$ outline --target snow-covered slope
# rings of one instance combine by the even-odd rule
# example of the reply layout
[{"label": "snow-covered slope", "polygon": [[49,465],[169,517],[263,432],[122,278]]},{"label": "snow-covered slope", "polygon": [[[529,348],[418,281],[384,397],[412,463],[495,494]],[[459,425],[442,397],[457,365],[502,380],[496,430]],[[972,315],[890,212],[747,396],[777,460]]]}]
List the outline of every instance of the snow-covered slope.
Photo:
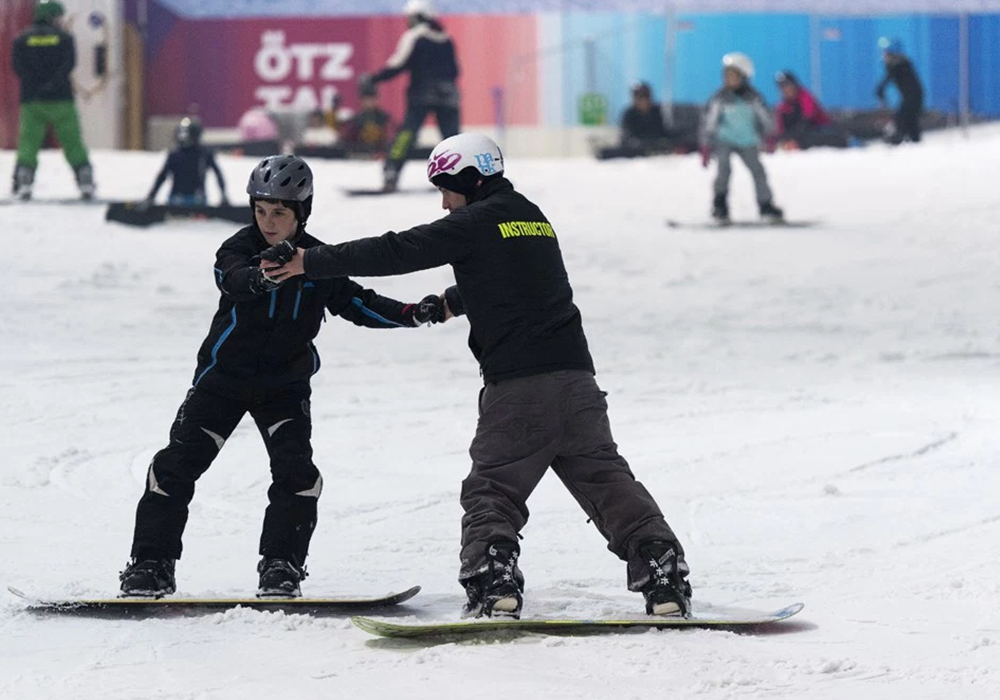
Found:
[{"label": "snow-covered slope", "polygon": [[[701,220],[707,209],[711,176],[691,157],[622,162],[559,161],[509,162],[509,175],[548,215],[559,234],[620,447],[686,545],[696,601],[767,609],[802,600],[807,607],[784,633],[748,637],[709,631],[655,632],[584,638],[525,637],[511,642],[412,646],[372,639],[345,620],[238,611],[201,617],[138,621],[38,618],[0,592],[0,698],[52,699],[463,698],[482,695],[529,698],[988,698],[1000,696],[1000,399],[1000,266],[996,169],[1000,132],[986,128],[966,139],[939,133],[922,146],[781,154],[766,161],[778,199],[792,218],[818,219],[816,229],[711,232],[667,229],[664,219]],[[0,284],[0,581],[47,596],[112,595],[128,553],[134,510],[150,457],[160,446],[193,374],[195,353],[218,301],[211,274],[215,249],[235,228],[224,224],[186,224],[142,231],[105,223],[99,206],[0,206],[0,238],[6,263]],[[325,364],[314,382],[314,447],[326,484],[305,593],[374,593],[423,584],[407,615],[457,614],[458,491],[468,469],[479,379],[463,319],[430,329],[373,332],[331,318],[317,342]],[[269,476],[263,446],[247,420],[199,484],[178,570],[180,594],[247,594],[255,587],[256,546]],[[624,590],[625,571],[555,477],[547,477],[532,498],[521,559],[527,582],[525,614],[598,615],[640,611],[641,598]],[[379,181],[377,164],[315,162],[317,196],[311,232],[333,242],[430,221],[441,213],[435,194],[347,200],[339,189]],[[148,187],[162,156],[99,151],[93,158],[103,196],[138,199]],[[410,301],[450,284],[450,270],[438,269],[400,278],[363,281],[383,293]],[[45,153],[38,175],[38,197],[74,194],[70,172],[58,153]],[[754,216],[750,179],[738,168],[731,202],[736,216]],[[236,200],[253,160],[223,159]],[[404,185],[421,188],[421,167],[405,170]],[[2,152],[0,173],[12,170],[13,153]]]}]

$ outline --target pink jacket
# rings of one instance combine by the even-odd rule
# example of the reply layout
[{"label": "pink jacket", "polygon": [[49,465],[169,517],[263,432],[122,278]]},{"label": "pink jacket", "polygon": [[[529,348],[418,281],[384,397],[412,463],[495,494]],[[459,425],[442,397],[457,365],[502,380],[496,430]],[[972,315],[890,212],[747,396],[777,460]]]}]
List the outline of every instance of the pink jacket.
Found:
[{"label": "pink jacket", "polygon": [[776,108],[777,134],[780,136],[795,128],[811,128],[831,124],[831,119],[808,90],[799,86],[796,98],[782,101]]}]

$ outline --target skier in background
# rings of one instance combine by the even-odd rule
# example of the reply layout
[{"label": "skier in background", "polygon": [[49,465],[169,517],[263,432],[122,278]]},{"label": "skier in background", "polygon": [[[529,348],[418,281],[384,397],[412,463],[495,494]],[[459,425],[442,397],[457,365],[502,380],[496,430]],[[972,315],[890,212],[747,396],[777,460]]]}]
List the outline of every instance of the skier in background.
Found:
[{"label": "skier in background", "polygon": [[652,91],[649,83],[641,82],[632,86],[632,103],[623,114],[621,122],[621,146],[623,150],[642,151],[658,150],[663,151],[668,149],[668,131],[663,119],[661,106],[652,100]]},{"label": "skier in background", "polygon": [[480,365],[485,384],[480,394],[478,427],[470,449],[472,469],[462,485],[462,543],[459,579],[467,594],[465,616],[520,616],[524,579],[518,566],[520,533],[528,519],[527,499],[551,466],[608,543],[608,549],[626,563],[628,589],[644,594],[647,614],[682,615],[689,613],[691,592],[683,549],[652,496],[636,479],[612,438],[605,396],[594,379],[595,370],[554,229],[539,208],[518,192],[504,176],[505,162],[498,145],[484,135],[465,133],[441,141],[431,154],[426,176],[442,192],[442,207],[451,213],[440,220],[402,232],[319,247],[297,253],[283,266],[262,262],[274,279],[327,280],[350,274],[369,276],[397,275],[451,264],[457,284],[444,292],[445,316],[468,314],[470,326],[469,346]]},{"label": "skier in background", "polygon": [[221,194],[221,206],[228,206],[228,201],[223,176],[212,151],[201,144],[202,128],[197,118],[184,117],[175,129],[175,140],[176,148],[170,152],[147,197],[142,204],[147,207],[153,203],[159,190],[169,176],[173,180],[168,202],[171,206],[205,206],[207,202],[205,188],[206,172],[210,167],[215,174]]},{"label": "skier in background", "polygon": [[391,128],[391,116],[380,107],[377,88],[373,82],[358,86],[362,104],[358,112],[341,124],[338,133],[343,139],[343,143],[351,152],[372,153],[382,153],[387,146]]},{"label": "skier in background", "polygon": [[762,218],[774,221],[782,221],[783,211],[773,204],[773,197],[760,157],[760,148],[763,138],[770,135],[773,129],[773,120],[762,97],[749,83],[755,72],[751,59],[742,53],[729,53],[722,58],[724,86],[709,100],[703,120],[701,135],[702,166],[707,167],[713,153],[718,162],[718,172],[714,184],[714,196],[711,216],[721,224],[729,224],[728,192],[731,173],[731,156],[735,153],[747,166],[753,178],[759,211]]},{"label": "skier in background", "polygon": [[375,74],[360,76],[360,89],[392,78],[405,71],[410,72],[410,82],[407,92],[407,109],[402,125],[389,150],[383,169],[383,189],[388,193],[396,190],[401,170],[416,140],[420,128],[430,112],[434,112],[443,139],[459,132],[459,108],[460,98],[456,83],[459,72],[453,42],[438,20],[434,6],[427,0],[409,0],[404,9],[410,27],[401,37],[394,52],[382,69]]},{"label": "skier in background", "polygon": [[892,127],[887,134],[886,140],[894,145],[898,145],[908,138],[914,142],[920,142],[922,137],[920,121],[923,109],[923,88],[910,59],[904,55],[901,40],[883,37],[879,41],[879,46],[882,50],[886,72],[876,91],[876,95],[884,107],[887,103],[885,96],[886,88],[890,83],[895,85],[902,99],[896,110]]},{"label": "skier in background", "polygon": [[437,295],[428,296],[419,304],[405,304],[378,295],[347,278],[287,283],[270,278],[258,267],[263,253],[278,244],[270,259],[280,262],[289,259],[292,252],[322,243],[304,231],[313,203],[313,176],[307,164],[296,156],[271,156],[261,161],[251,173],[247,186],[254,222],[224,242],[216,254],[215,278],[222,298],[200,350],[193,382],[170,430],[169,444],[155,455],[149,467],[144,492],[137,507],[130,562],[120,576],[122,597],[160,597],[176,591],[175,564],[182,554],[182,538],[197,480],[209,467],[246,412],[253,417],[267,450],[272,478],[260,541],[258,597],[296,597],[301,595],[300,582],[306,576],[305,561],[317,518],[317,503],[324,482],[311,457],[310,379],[321,364],[313,342],[328,311],[358,325],[373,328],[412,327],[445,319],[443,304]]},{"label": "skier in background", "polygon": [[775,80],[781,92],[782,98],[775,111],[778,144],[784,149],[806,149],[817,146],[847,147],[847,139],[809,90],[802,85],[796,75],[790,69],[776,73]]},{"label": "skier in background", "polygon": [[12,54],[12,65],[21,85],[20,127],[17,158],[13,179],[13,192],[16,197],[26,200],[31,198],[39,151],[51,125],[60,142],[66,158],[73,170],[82,197],[87,200],[93,197],[95,189],[88,152],[82,140],[79,116],[75,104],[70,75],[77,63],[73,37],[61,28],[60,19],[66,13],[63,5],[56,0],[40,0],[34,8],[34,23],[14,40]]}]

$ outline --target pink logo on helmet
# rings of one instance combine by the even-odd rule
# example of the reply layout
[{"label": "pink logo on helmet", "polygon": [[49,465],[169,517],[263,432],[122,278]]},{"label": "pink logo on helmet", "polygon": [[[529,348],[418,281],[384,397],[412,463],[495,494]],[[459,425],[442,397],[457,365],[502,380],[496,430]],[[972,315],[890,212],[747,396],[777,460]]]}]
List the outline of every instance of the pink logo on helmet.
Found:
[{"label": "pink logo on helmet", "polygon": [[427,176],[430,179],[437,175],[448,171],[456,165],[462,158],[461,154],[444,151],[438,155],[428,163]]}]

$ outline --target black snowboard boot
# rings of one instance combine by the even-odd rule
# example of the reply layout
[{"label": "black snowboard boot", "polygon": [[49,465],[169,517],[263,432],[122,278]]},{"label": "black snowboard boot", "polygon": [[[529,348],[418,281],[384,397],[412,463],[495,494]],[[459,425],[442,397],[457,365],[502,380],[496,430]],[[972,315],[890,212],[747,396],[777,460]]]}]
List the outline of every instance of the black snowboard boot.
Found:
[{"label": "black snowboard boot", "polygon": [[307,575],[304,567],[299,567],[292,561],[286,559],[265,557],[258,563],[259,583],[257,594],[257,598],[295,598],[301,596],[300,583]]},{"label": "black snowboard boot", "polygon": [[670,615],[687,616],[690,612],[691,585],[685,580],[690,571],[682,555],[678,555],[679,546],[662,540],[652,540],[638,545],[635,555],[628,561],[628,590],[641,592],[645,598],[647,615]]},{"label": "black snowboard boot", "polygon": [[93,198],[95,191],[95,184],[93,178],[93,171],[92,166],[88,163],[75,167],[75,176],[82,199],[89,200]]},{"label": "black snowboard boot", "polygon": [[724,225],[730,223],[730,217],[726,194],[718,194],[714,197],[711,217],[719,224]]},{"label": "black snowboard boot", "polygon": [[15,197],[25,201],[31,199],[35,172],[35,169],[22,165],[18,165],[15,170],[13,178],[13,184],[12,191]]},{"label": "black snowboard boot", "polygon": [[487,563],[475,576],[459,580],[467,592],[468,601],[463,610],[463,617],[496,617],[501,616],[519,618],[522,606],[522,594],[524,587],[524,578],[517,564],[520,549],[516,543],[506,542],[494,542],[487,548]]},{"label": "black snowboard boot", "polygon": [[772,202],[759,203],[759,209],[761,218],[772,222],[780,222],[784,220],[783,210],[774,205]]},{"label": "black snowboard boot", "polygon": [[176,589],[175,574],[175,560],[169,559],[132,559],[120,575],[121,587],[120,597],[137,597],[158,598],[174,593]]}]

